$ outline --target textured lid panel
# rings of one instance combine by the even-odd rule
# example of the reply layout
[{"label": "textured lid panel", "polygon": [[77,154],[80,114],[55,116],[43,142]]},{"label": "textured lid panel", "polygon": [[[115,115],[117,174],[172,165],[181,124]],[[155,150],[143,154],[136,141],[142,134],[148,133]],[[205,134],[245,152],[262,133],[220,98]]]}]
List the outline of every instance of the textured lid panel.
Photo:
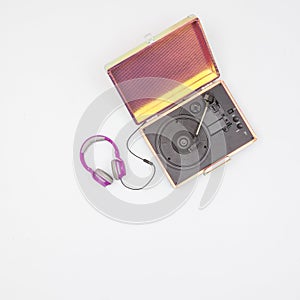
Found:
[{"label": "textured lid panel", "polygon": [[[169,106],[178,101],[184,96],[219,77],[219,73],[203,31],[198,19],[189,17],[171,28],[169,32],[166,32],[159,36],[154,38],[155,42],[148,44],[136,51],[129,53],[122,58],[118,60],[116,64],[108,68],[108,73],[118,90],[136,123],[140,123]],[[146,79],[141,81],[144,78],[151,78],[151,80]]]}]

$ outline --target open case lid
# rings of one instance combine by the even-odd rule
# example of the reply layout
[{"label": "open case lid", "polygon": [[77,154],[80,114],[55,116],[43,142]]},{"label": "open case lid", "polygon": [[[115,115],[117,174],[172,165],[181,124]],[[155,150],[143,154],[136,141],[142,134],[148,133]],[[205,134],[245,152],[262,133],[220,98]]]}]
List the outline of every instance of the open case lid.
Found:
[{"label": "open case lid", "polygon": [[106,69],[111,79],[116,87],[136,124],[139,124],[165,109],[200,88],[219,77],[220,75],[199,20],[196,16],[189,16],[160,34],[119,58],[106,66]]}]

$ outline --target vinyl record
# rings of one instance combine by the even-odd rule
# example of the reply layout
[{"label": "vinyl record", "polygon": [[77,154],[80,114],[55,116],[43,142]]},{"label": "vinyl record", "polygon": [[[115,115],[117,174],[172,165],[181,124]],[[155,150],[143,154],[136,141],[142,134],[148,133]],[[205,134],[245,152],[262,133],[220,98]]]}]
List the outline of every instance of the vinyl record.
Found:
[{"label": "vinyl record", "polygon": [[189,115],[180,115],[173,118],[169,118],[161,127],[157,135],[156,144],[157,144],[157,148],[162,157],[167,164],[176,168],[192,168],[200,165],[207,155],[209,150],[209,140],[207,130],[204,124],[202,126],[198,135],[199,136],[195,136],[196,129],[200,121]]}]

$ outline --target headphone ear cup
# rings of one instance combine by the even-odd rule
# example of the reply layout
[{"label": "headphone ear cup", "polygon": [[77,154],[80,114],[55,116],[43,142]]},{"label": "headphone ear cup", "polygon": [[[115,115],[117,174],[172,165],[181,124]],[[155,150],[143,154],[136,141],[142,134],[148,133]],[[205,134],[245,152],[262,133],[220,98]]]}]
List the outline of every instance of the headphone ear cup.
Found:
[{"label": "headphone ear cup", "polygon": [[103,179],[109,183],[110,185],[113,181],[113,178],[106,172],[100,169],[96,169],[94,173],[99,177]]},{"label": "headphone ear cup", "polygon": [[119,180],[120,179],[119,174],[120,176],[118,169],[118,161],[115,159],[111,161],[111,166],[113,175],[116,180]]}]

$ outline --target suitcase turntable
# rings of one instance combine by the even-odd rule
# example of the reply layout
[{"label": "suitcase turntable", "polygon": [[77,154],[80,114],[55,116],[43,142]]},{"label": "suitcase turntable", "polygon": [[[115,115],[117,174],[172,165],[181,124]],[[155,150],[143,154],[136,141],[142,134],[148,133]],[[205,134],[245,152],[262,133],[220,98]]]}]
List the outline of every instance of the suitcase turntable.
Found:
[{"label": "suitcase turntable", "polygon": [[[111,78],[136,124],[142,124],[140,129],[145,140],[155,155],[173,187],[177,187],[197,175],[211,171],[217,166],[225,162],[235,153],[254,142],[257,138],[224,82],[218,79],[220,75],[200,22],[196,16],[189,16],[174,26],[111,63],[106,68],[108,73]],[[140,78],[161,79],[162,84],[156,80],[147,80],[148,84],[138,83]],[[173,84],[165,84],[164,80],[169,80]]]}]

